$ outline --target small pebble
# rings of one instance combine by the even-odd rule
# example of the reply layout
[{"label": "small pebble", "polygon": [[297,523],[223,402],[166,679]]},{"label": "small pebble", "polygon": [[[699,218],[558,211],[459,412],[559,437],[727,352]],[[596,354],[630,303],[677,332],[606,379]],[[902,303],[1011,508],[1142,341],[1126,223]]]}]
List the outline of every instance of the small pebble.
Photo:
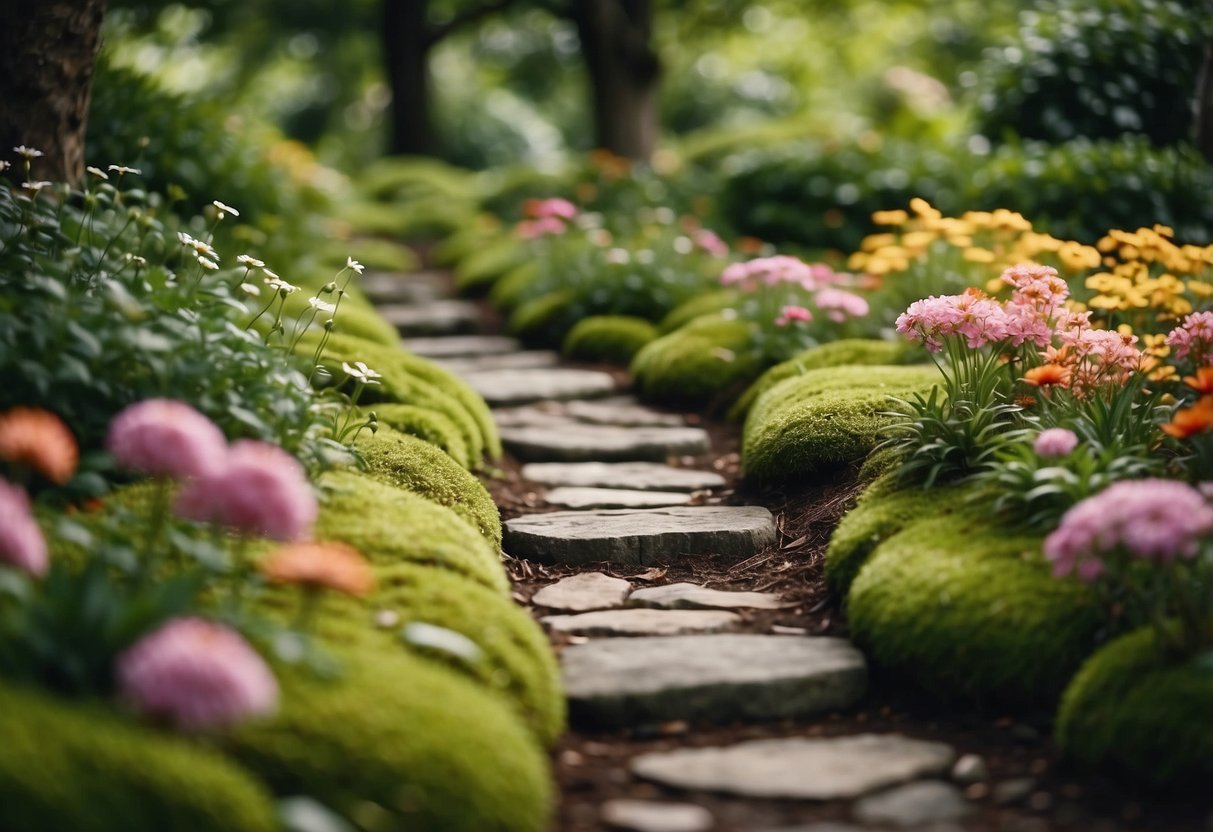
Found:
[{"label": "small pebble", "polygon": [[993,787],[993,797],[995,802],[1000,805],[1007,805],[1017,803],[1023,800],[1034,790],[1036,783],[1034,779],[1028,778],[1018,778],[1001,782]]},{"label": "small pebble", "polygon": [[958,759],[951,772],[952,779],[959,783],[970,784],[987,780],[989,776],[988,766],[980,756],[973,754],[965,754]]},{"label": "small pebble", "polygon": [[398,613],[389,609],[381,609],[375,613],[374,620],[375,625],[382,629],[388,629],[399,625],[400,617]]}]

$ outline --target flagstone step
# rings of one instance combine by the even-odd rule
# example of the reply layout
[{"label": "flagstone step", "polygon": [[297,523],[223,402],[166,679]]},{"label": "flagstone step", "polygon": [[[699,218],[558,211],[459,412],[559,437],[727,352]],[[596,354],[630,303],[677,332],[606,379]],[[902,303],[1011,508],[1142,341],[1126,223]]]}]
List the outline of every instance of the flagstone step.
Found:
[{"label": "flagstone step", "polygon": [[393,272],[375,272],[367,271],[358,281],[358,285],[361,290],[372,303],[384,305],[399,304],[420,304],[429,303],[443,298],[446,293],[446,282],[440,272],[415,272],[406,274]]},{"label": "flagstone step", "polygon": [[474,332],[479,324],[479,311],[474,304],[462,301],[442,300],[418,304],[387,304],[378,306],[376,311],[405,338],[449,334],[468,334]]},{"label": "flagstone step", "polygon": [[663,461],[674,456],[704,454],[710,449],[710,441],[706,432],[699,428],[685,427],[662,427],[628,428],[554,421],[542,426],[501,427],[502,443],[523,462],[584,462]]},{"label": "flagstone step", "polygon": [[641,491],[603,488],[559,487],[546,493],[543,498],[548,505],[574,510],[597,509],[651,508],[687,505],[692,501],[692,493],[686,492]]},{"label": "flagstone step", "polygon": [[523,349],[517,339],[501,336],[477,335],[456,336],[422,337],[407,339],[404,343],[405,349],[419,356],[434,359],[460,359],[518,353]]},{"label": "flagstone step", "polygon": [[596,636],[672,636],[733,631],[739,628],[743,622],[741,617],[732,612],[699,610],[659,610],[631,609],[595,611],[571,615],[548,616],[540,620],[553,631],[573,635]]},{"label": "flagstone step", "polygon": [[524,350],[522,351],[506,352],[496,355],[485,355],[461,358],[438,358],[432,359],[449,371],[461,376],[473,374],[506,370],[527,370],[557,367],[561,358],[557,352]]},{"label": "flagstone step", "polygon": [[678,468],[659,463],[640,462],[625,462],[532,463],[523,466],[521,473],[525,480],[549,486],[590,487],[636,490],[681,491],[694,491],[718,488],[725,486],[725,479],[715,472]]},{"label": "flagstone step", "polygon": [[471,372],[464,375],[464,380],[493,407],[505,407],[541,401],[599,397],[614,394],[618,384],[609,373],[587,370],[560,368],[538,368]]}]

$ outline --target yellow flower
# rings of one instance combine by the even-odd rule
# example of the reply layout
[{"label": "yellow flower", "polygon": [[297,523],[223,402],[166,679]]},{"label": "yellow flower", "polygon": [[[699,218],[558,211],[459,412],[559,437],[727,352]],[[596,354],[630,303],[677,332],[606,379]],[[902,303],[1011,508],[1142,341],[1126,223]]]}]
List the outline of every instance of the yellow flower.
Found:
[{"label": "yellow flower", "polygon": [[963,251],[964,259],[970,262],[979,263],[993,263],[995,259],[994,253],[986,249],[975,247],[971,247]]},{"label": "yellow flower", "polygon": [[872,222],[877,225],[895,226],[899,226],[905,223],[909,220],[909,215],[905,210],[895,210],[877,211],[872,214]]}]

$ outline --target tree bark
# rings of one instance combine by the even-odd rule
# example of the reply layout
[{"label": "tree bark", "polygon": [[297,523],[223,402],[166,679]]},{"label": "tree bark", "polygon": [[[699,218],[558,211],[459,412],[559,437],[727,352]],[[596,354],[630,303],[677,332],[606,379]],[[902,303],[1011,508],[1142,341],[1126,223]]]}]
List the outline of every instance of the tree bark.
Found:
[{"label": "tree bark", "polygon": [[428,62],[431,40],[427,22],[427,0],[384,0],[383,40],[384,60],[392,93],[390,151],[392,155],[407,154],[433,155],[437,149],[431,110],[431,86]]},{"label": "tree bark", "polygon": [[1197,148],[1207,160],[1213,162],[1213,42],[1207,46],[1197,88],[1195,107],[1195,140]]},{"label": "tree bark", "polygon": [[[13,159],[13,147],[24,144],[45,154],[33,163],[33,178],[78,183],[84,174],[84,143],[94,69],[107,0],[0,0],[0,158]],[[14,160],[14,174],[24,176],[23,166]]]},{"label": "tree bark", "polygon": [[577,28],[590,82],[597,145],[629,159],[648,160],[657,143],[659,122],[657,100],[661,70],[660,59],[651,46],[653,8],[651,0],[572,0],[572,17]]}]

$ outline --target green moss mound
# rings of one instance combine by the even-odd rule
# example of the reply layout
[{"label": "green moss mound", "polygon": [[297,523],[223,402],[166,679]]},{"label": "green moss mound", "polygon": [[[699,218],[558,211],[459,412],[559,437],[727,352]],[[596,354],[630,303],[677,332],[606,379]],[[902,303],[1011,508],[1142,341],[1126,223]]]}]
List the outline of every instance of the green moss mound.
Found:
[{"label": "green moss mound", "polygon": [[1061,753],[1086,767],[1100,769],[1156,789],[1206,787],[1213,775],[1213,672],[1206,659],[1173,659],[1159,645],[1152,628],[1131,633],[1107,644],[1088,660],[1069,685],[1062,700],[1054,733]]},{"label": "green moss mound", "polygon": [[466,576],[493,590],[506,593],[508,585],[498,552],[481,534],[451,510],[422,497],[352,471],[339,471],[325,474],[320,481],[324,493],[315,533],[316,539],[343,541],[358,549],[374,564],[414,563],[438,566]]},{"label": "green moss mound", "polygon": [[170,829],[197,832],[273,832],[279,828],[271,795],[249,772],[210,749],[136,725],[98,706],[57,700],[44,693],[0,686],[0,827],[10,832],[115,832],[163,832]]},{"label": "green moss mound", "polygon": [[[400,340],[397,331],[389,324],[358,294],[351,293],[344,297],[335,317],[333,333],[356,337],[381,345],[398,345]],[[289,338],[294,322],[302,315],[305,323],[311,316],[308,300],[318,289],[294,292],[286,298],[283,319],[283,324]],[[330,316],[320,312],[313,323],[313,330],[318,330]],[[335,301],[335,294],[319,294],[320,299],[330,303]],[[263,318],[262,322],[273,323]],[[332,279],[328,277],[325,282]]]},{"label": "green moss mound", "polygon": [[564,341],[562,351],[567,357],[592,362],[604,362],[625,365],[629,364],[637,352],[647,344],[657,338],[657,328],[650,322],[641,318],[629,316],[594,316],[581,321],[570,330]]},{"label": "green moss mound", "polygon": [[718,290],[700,294],[669,312],[658,325],[659,333],[668,334],[702,317],[716,314],[734,305],[740,297],[734,290]]},{"label": "green moss mound", "polygon": [[472,458],[465,441],[457,426],[446,416],[436,411],[412,405],[394,403],[378,404],[373,409],[381,426],[386,425],[398,431],[421,439],[439,448],[464,469],[471,469],[477,461]]},{"label": "green moss mound", "polygon": [[943,699],[1015,708],[1053,708],[1067,682],[1093,648],[1106,616],[1089,588],[1078,583],[1054,579],[1039,553],[1040,538],[998,527],[971,511],[946,517],[926,517],[879,544],[854,580],[847,602],[852,638],[877,666]]},{"label": "green moss mound", "polygon": [[491,214],[480,214],[474,222],[450,234],[435,245],[430,252],[430,259],[439,266],[453,266],[490,242],[499,238],[501,233],[501,221]]},{"label": "green moss mound", "polygon": [[536,263],[531,262],[516,267],[500,278],[493,286],[489,294],[490,300],[498,307],[507,311],[513,310],[522,302],[522,298],[534,281],[538,278],[539,270]]},{"label": "green moss mound", "polygon": [[473,527],[496,548],[500,548],[502,531],[500,519],[496,506],[484,486],[474,477],[438,448],[421,439],[398,432],[389,427],[381,427],[377,433],[362,432],[355,446],[361,457],[370,476],[426,498],[453,511]]},{"label": "green moss mound", "polygon": [[559,344],[572,322],[568,318],[568,308],[573,298],[572,292],[561,290],[523,303],[515,309],[509,320],[508,330],[531,346],[546,346]]},{"label": "green moss mound", "polygon": [[761,365],[751,346],[751,329],[748,323],[707,315],[651,342],[637,353],[630,367],[642,398],[661,403],[688,406],[705,406],[717,400],[744,381],[753,377],[761,370]]},{"label": "green moss mound", "polygon": [[894,405],[893,398],[903,398],[928,389],[938,381],[938,370],[932,366],[862,367],[847,366],[812,370],[776,384],[757,399],[750,410],[743,432],[743,460],[748,478],[766,482],[785,481],[860,461],[875,448],[890,417],[882,415]]},{"label": "green moss mound", "polygon": [[418,269],[421,264],[416,254],[408,247],[396,242],[382,238],[360,237],[334,246],[334,257],[332,261],[339,269],[345,266],[346,257],[351,257],[372,271],[409,272]]},{"label": "green moss mound", "polygon": [[810,370],[851,365],[878,365],[891,366],[924,362],[926,356],[920,346],[907,343],[869,339],[843,339],[811,348],[789,360],[771,367],[753,384],[745,392],[729,411],[728,418],[732,421],[742,421],[747,413],[759,396],[781,381],[800,375]]},{"label": "green moss mound", "polygon": [[228,742],[231,752],[281,794],[306,794],[352,820],[359,829],[374,832],[540,832],[548,828],[552,796],[545,754],[504,702],[454,670],[404,652],[348,649],[341,652],[342,676],[334,680],[319,679],[314,673],[282,671],[282,708],[275,720],[242,728]]},{"label": "green moss mound", "polygon": [[455,266],[454,274],[456,286],[460,292],[469,293],[485,290],[507,273],[526,262],[527,248],[518,240],[509,236],[500,236],[471,252]]}]

